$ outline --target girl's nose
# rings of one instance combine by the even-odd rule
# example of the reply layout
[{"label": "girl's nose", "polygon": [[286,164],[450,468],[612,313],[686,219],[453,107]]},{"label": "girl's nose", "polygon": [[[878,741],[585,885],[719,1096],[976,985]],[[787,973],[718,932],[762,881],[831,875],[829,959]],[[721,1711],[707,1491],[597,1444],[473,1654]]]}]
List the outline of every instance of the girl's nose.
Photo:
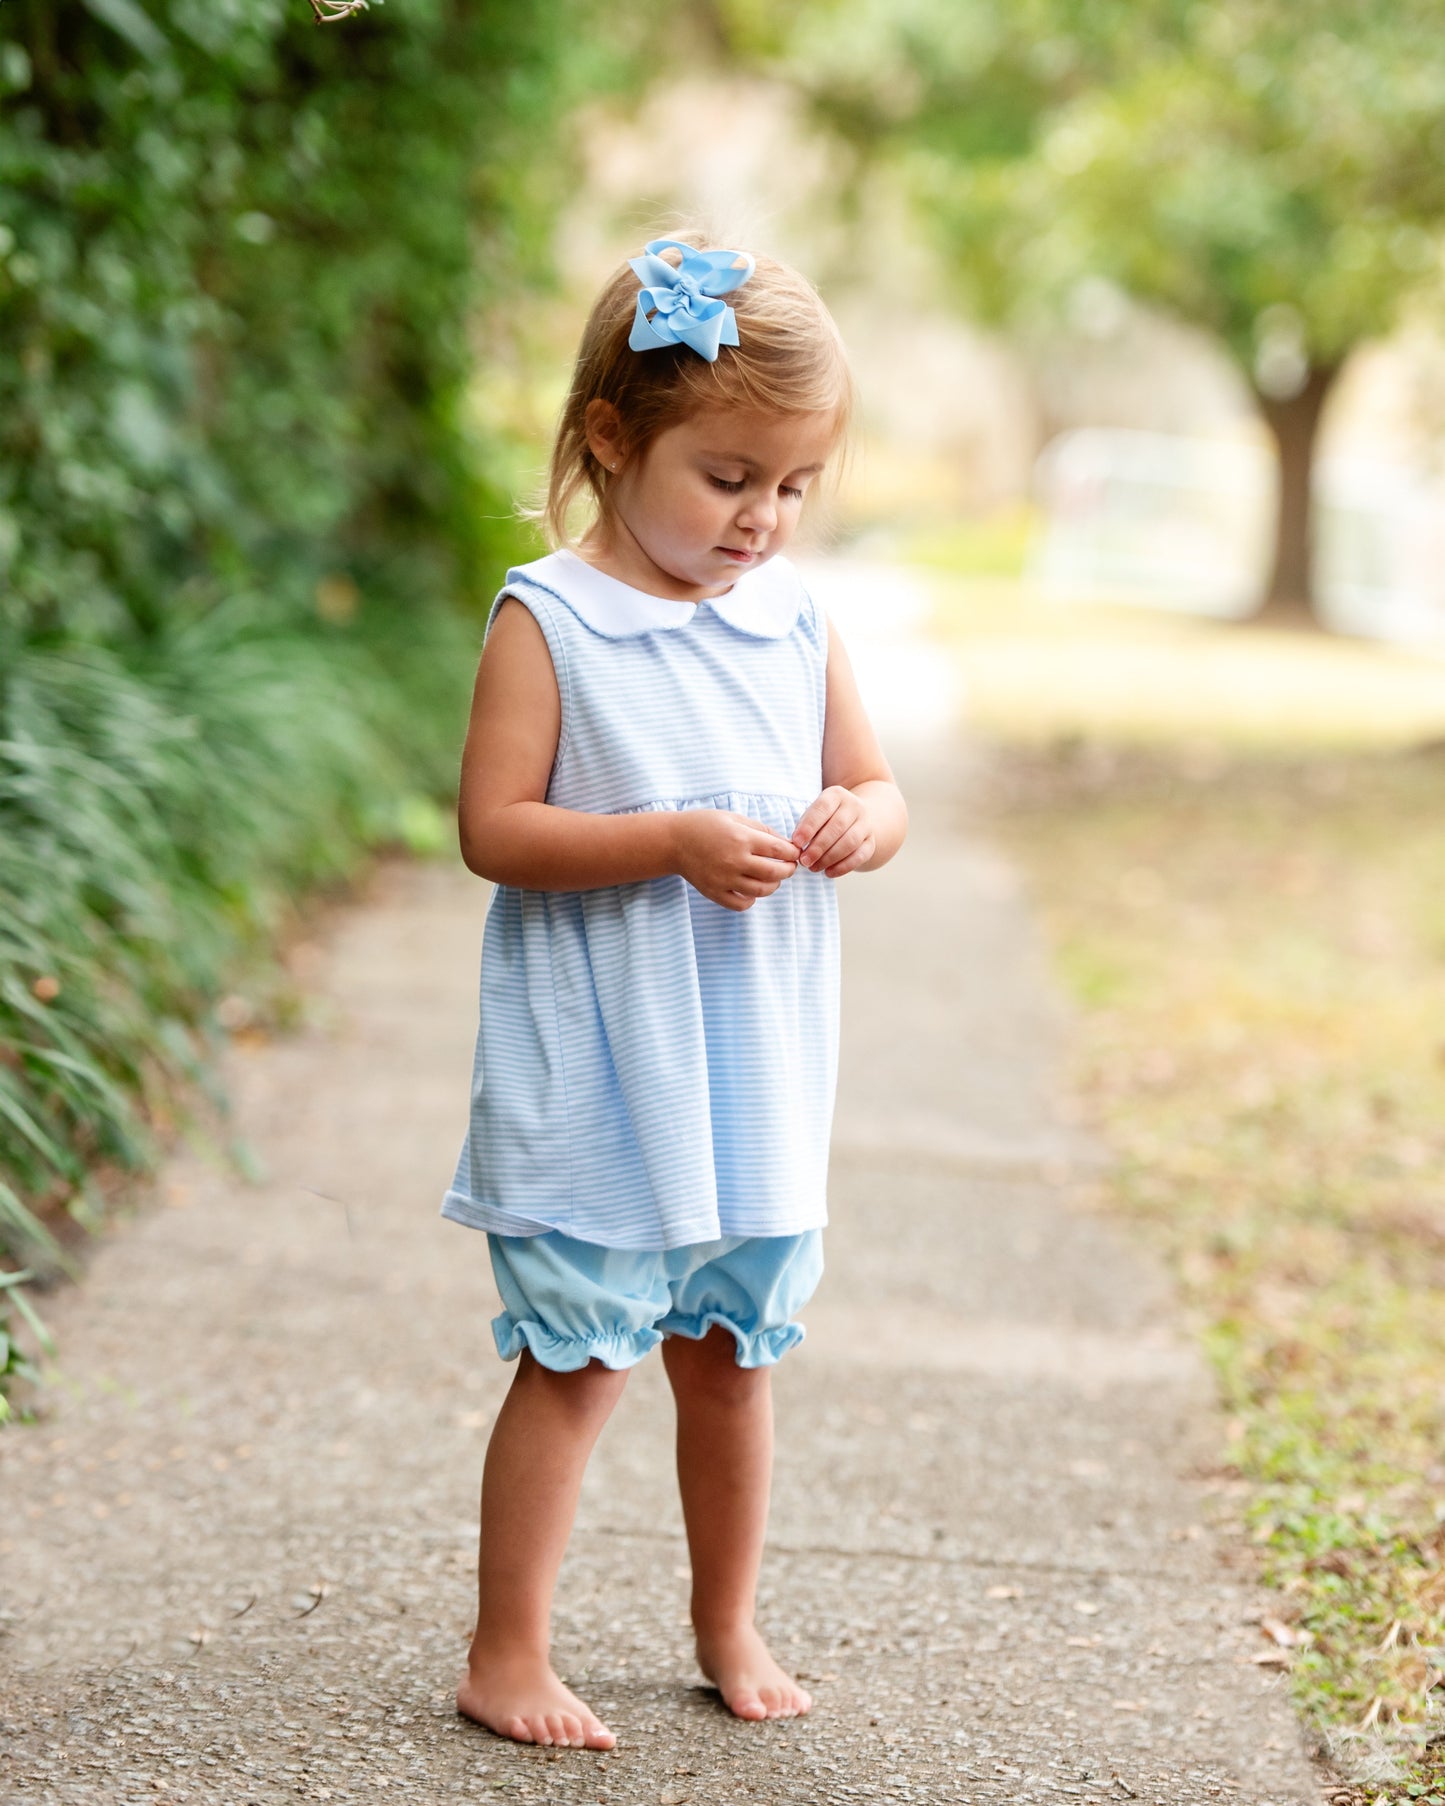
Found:
[{"label": "girl's nose", "polygon": [[777,509],[775,500],[770,494],[755,496],[749,499],[737,516],[738,525],[745,530],[764,532],[772,531],[777,522]]}]

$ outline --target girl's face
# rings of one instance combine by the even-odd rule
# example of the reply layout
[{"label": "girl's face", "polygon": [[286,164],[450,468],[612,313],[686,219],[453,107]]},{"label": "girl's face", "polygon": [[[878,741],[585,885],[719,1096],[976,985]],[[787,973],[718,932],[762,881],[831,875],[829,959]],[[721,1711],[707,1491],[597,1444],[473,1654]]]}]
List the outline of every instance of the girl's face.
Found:
[{"label": "girl's face", "polygon": [[642,453],[629,457],[606,430],[588,437],[604,466],[617,465],[607,512],[588,539],[609,572],[636,588],[672,599],[694,601],[726,593],[741,572],[756,569],[787,545],[797,525],[805,492],[824,466],[837,435],[832,413],[790,415],[722,407],[702,410],[659,434]]}]

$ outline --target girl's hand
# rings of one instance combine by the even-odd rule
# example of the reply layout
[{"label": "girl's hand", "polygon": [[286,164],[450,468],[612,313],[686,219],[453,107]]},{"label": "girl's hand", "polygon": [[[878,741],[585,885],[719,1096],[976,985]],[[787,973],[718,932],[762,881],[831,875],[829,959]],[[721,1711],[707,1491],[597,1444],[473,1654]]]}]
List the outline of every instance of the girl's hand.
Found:
[{"label": "girl's hand", "polygon": [[747,910],[759,897],[772,894],[796,868],[798,848],[761,823],[727,810],[684,810],[677,816],[678,871],[690,884],[710,900],[734,911]]},{"label": "girl's hand", "polygon": [[838,878],[865,863],[876,850],[876,837],[864,799],[843,786],[835,785],[825,788],[799,819],[791,839],[799,854],[799,863],[805,868],[822,871],[827,877]]}]

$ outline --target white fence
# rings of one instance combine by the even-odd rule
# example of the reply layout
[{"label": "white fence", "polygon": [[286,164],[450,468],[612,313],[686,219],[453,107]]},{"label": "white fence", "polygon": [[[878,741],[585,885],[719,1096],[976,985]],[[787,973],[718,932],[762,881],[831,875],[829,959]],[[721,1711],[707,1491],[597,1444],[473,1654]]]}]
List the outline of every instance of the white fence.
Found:
[{"label": "white fence", "polygon": [[[1260,446],[1123,429],[1089,428],[1063,433],[1047,444],[1036,465],[1035,488],[1043,523],[1030,554],[1028,575],[1044,594],[1059,600],[1109,600],[1235,618],[1253,613],[1267,583],[1274,522],[1276,473],[1273,457]],[[1393,641],[1445,641],[1445,505],[1419,474],[1403,467],[1355,459],[1322,459],[1314,472],[1315,585],[1317,609],[1329,625],[1346,632]]]}]

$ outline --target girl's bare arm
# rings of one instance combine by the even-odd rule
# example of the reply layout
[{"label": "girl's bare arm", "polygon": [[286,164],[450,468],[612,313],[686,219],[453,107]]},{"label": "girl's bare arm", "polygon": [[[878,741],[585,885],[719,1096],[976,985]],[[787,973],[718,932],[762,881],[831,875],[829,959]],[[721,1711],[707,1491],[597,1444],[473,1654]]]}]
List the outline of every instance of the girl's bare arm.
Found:
[{"label": "girl's bare arm", "polygon": [[891,860],[908,832],[907,807],[865,708],[842,640],[829,620],[826,678],[826,712],[822,754],[823,791],[799,820],[792,839],[801,850],[800,864],[836,877],[854,870],[872,871]]},{"label": "girl's bare arm", "polygon": [[738,909],[769,892],[794,868],[796,849],[763,826],[712,811],[644,811],[617,815],[565,809],[544,801],[560,736],[561,702],[550,653],[540,626],[525,605],[509,596],[498,611],[481,655],[462,760],[458,807],[459,843],[465,865],[479,876],[519,888],[552,891],[587,890],[679,873],[712,898]]}]

